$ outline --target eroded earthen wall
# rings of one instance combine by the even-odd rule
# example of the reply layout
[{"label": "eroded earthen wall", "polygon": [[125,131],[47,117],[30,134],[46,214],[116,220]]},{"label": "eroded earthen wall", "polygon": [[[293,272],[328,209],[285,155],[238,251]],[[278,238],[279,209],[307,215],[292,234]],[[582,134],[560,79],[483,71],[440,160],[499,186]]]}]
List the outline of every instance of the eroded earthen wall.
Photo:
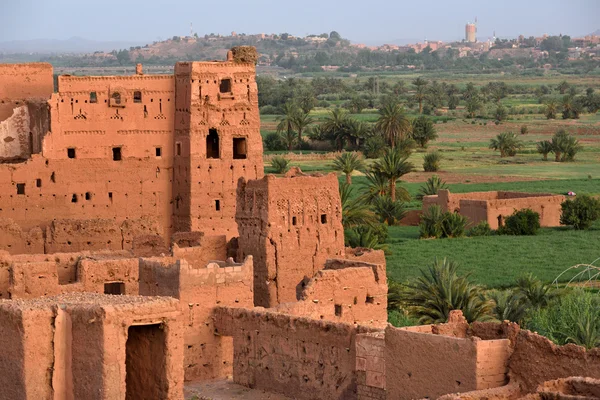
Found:
[{"label": "eroded earthen wall", "polygon": [[184,307],[182,311],[186,327],[185,332],[185,380],[207,380],[226,377],[232,373],[233,353],[232,338],[216,335],[212,313],[215,306],[253,307],[252,258],[248,257],[242,264],[212,263],[205,265],[194,265],[183,259],[162,260],[158,258],[142,260],[140,268],[140,295],[171,296],[180,300]]},{"label": "eroded earthen wall", "polygon": [[517,336],[514,345],[514,351],[509,362],[509,367],[511,374],[511,378],[520,383],[527,392],[533,392],[538,385],[546,381],[573,376],[583,376],[600,379],[600,349],[596,348],[587,351],[582,347],[574,345],[557,346],[548,339],[530,331],[521,330]]},{"label": "eroded earthen wall", "polygon": [[322,176],[309,176],[299,173],[280,178],[270,175],[260,180],[248,181],[239,181],[236,218],[239,232],[238,247],[238,257],[254,256],[254,281],[255,305],[271,307],[281,303],[297,301],[303,288],[302,283],[315,275],[317,271],[323,269],[327,259],[344,256],[344,238],[341,220],[341,205],[338,188],[337,176],[333,174]]},{"label": "eroded earthen wall", "polygon": [[369,332],[373,330],[342,323],[333,323],[266,311],[260,308],[250,309],[218,307],[216,311],[217,328],[220,334],[233,336],[234,350],[234,381],[245,386],[263,390],[281,393],[292,398],[312,400],[321,399],[357,399],[355,366],[356,358],[355,338],[357,334]]}]

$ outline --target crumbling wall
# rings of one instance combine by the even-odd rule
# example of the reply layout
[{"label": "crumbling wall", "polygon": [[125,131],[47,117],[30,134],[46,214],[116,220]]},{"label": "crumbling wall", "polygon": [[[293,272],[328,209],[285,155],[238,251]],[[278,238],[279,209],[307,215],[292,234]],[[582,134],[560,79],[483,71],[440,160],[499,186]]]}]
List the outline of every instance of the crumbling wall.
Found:
[{"label": "crumbling wall", "polygon": [[4,218],[0,218],[0,248],[12,254],[21,254],[25,253],[32,254],[37,254],[44,253],[44,232],[39,227],[33,228],[28,231],[23,231],[20,226],[11,219]]},{"label": "crumbling wall", "polygon": [[29,100],[23,101],[17,101],[14,101],[14,107],[11,112],[9,108],[10,104],[1,104],[4,111],[0,110],[0,160],[5,162],[25,160],[35,153],[41,153],[42,141],[49,129],[50,120],[48,106],[46,102]]},{"label": "crumbling wall", "polygon": [[384,333],[374,333],[360,334],[356,336],[356,363],[357,385],[358,400],[386,400],[385,348],[385,338]]},{"label": "crumbling wall", "polygon": [[300,302],[283,304],[279,309],[294,315],[311,316],[312,318],[384,328],[387,323],[387,287],[385,265],[368,264],[356,261],[335,259],[326,261],[325,269],[317,272],[313,278],[307,280],[300,297]]},{"label": "crumbling wall", "polygon": [[355,372],[356,354],[355,340],[357,334],[375,332],[373,330],[342,323],[333,323],[272,312],[259,308],[251,309],[219,307],[215,310],[217,331],[223,335],[233,336],[234,350],[234,361],[233,376],[234,382],[253,388],[280,393],[293,398],[313,400],[320,399],[338,399],[351,400],[357,398],[356,376]]},{"label": "crumbling wall", "polygon": [[312,277],[323,268],[327,259],[344,256],[344,238],[341,220],[341,204],[339,196],[337,175],[333,174],[322,176],[307,176],[298,171],[293,171],[283,178],[277,178],[271,174],[262,179],[250,181],[239,180],[236,217],[239,232],[238,245],[238,259],[251,254],[254,258],[255,277],[254,281],[255,305],[271,307],[281,303],[294,302],[299,298],[304,280]]},{"label": "crumbling wall", "polygon": [[540,215],[540,225],[544,227],[553,227],[560,226],[561,204],[565,200],[565,196],[559,195],[555,196],[551,195],[543,195],[531,196],[527,195],[518,198],[514,197],[510,197],[503,199],[488,201],[488,213],[487,220],[492,229],[497,229],[499,222],[512,214],[515,210],[530,209],[536,212]]},{"label": "crumbling wall", "polygon": [[223,260],[227,260],[227,239],[225,235],[214,235],[216,236],[201,235],[196,245],[188,247],[180,247],[175,243],[173,244],[172,253],[174,257],[185,259],[190,264],[198,268],[203,268],[209,261]]},{"label": "crumbling wall", "polygon": [[600,349],[598,348],[586,351],[583,347],[571,344],[563,346],[557,346],[548,339],[535,333],[522,329],[517,336],[514,345],[514,351],[509,361],[509,366],[511,374],[511,379],[515,379],[528,392],[533,392],[539,384],[547,381],[574,376],[582,376],[600,379]]},{"label": "crumbling wall", "polygon": [[437,397],[450,393],[466,392],[504,386],[507,382],[508,362],[511,352],[510,341],[504,338],[487,340],[472,336],[468,324],[460,311],[452,311],[448,323],[424,326],[397,328],[388,325],[385,332],[386,376],[386,386],[388,397],[396,399],[431,398]]},{"label": "crumbling wall", "polygon": [[228,306],[253,307],[252,258],[248,257],[242,264],[213,262],[201,267],[182,259],[163,259],[157,258],[140,260],[140,294],[147,295],[172,296],[184,303],[183,316],[186,326],[185,343],[185,380],[207,380],[224,377],[232,374],[233,351],[231,338],[216,335],[212,315],[214,306]]}]

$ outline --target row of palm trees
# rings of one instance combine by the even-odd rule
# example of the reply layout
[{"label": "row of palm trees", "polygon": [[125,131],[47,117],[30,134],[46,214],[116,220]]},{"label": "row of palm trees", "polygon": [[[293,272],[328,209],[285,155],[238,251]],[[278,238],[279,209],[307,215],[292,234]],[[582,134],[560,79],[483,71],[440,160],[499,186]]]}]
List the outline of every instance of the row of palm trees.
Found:
[{"label": "row of palm trees", "polygon": [[[304,132],[310,132],[311,137],[335,142],[337,149],[341,151],[345,145],[356,146],[368,138],[379,135],[384,138],[389,147],[395,148],[401,141],[414,139],[421,147],[425,147],[427,142],[437,137],[433,124],[429,119],[423,116],[411,121],[407,116],[402,106],[396,102],[389,102],[383,105],[379,112],[379,118],[373,126],[350,116],[346,110],[340,108],[332,109],[320,124],[316,124],[316,120],[293,102],[287,102],[282,109],[283,114],[277,119],[277,132],[285,143],[289,150],[293,149],[295,145],[300,148],[302,144],[302,140]],[[414,132],[415,138],[411,137]]]},{"label": "row of palm trees", "polygon": [[[549,153],[554,153],[556,162],[573,161],[577,152],[581,151],[582,147],[573,135],[568,134],[565,130],[561,129],[555,133],[551,140],[541,141],[537,143],[537,149],[538,153],[542,154],[545,162]],[[500,157],[515,156],[519,150],[523,148],[524,144],[514,132],[504,132],[491,139],[489,147],[494,150],[500,151]]]}]

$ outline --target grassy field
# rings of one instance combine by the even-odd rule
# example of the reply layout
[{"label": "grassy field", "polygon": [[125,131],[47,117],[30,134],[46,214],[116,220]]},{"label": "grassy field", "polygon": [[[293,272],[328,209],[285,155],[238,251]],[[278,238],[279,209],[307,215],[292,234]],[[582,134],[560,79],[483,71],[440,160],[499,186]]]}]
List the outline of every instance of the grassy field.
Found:
[{"label": "grassy field", "polygon": [[[491,288],[511,286],[517,277],[526,273],[532,273],[543,281],[551,282],[562,272],[569,267],[581,263],[590,263],[600,256],[600,224],[596,224],[590,231],[576,231],[566,228],[544,228],[537,236],[499,236],[430,240],[418,240],[418,227],[390,227],[390,235],[389,246],[392,253],[387,259],[387,271],[390,278],[401,282],[417,276],[421,268],[426,268],[436,257],[441,258],[446,257],[460,263],[459,273],[465,274],[470,273],[473,281]],[[568,274],[561,277],[563,282],[571,278],[574,274]]]}]

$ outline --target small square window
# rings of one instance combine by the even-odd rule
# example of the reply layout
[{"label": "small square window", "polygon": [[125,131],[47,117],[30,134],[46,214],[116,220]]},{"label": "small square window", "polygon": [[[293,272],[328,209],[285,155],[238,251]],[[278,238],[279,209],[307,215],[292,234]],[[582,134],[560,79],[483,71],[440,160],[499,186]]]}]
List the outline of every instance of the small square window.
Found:
[{"label": "small square window", "polygon": [[156,147],[155,150],[155,156],[157,157],[161,157],[162,155],[162,148],[160,147]]},{"label": "small square window", "polygon": [[113,149],[112,147],[113,159],[114,161],[118,161],[122,160],[122,156],[121,147],[114,147]]},{"label": "small square window", "polygon": [[246,159],[247,157],[247,153],[246,138],[235,138],[234,136],[233,141],[233,159]]},{"label": "small square window", "polygon": [[374,304],[374,297],[368,295],[367,294],[365,303],[368,304]]},{"label": "small square window", "polygon": [[72,197],[71,201],[72,203],[76,203],[78,202],[78,198],[77,194],[73,194]]},{"label": "small square window", "polygon": [[25,183],[17,183],[17,194],[20,195],[25,195]]},{"label": "small square window", "polygon": [[68,158],[73,159],[77,158],[76,157],[76,149],[74,148],[68,148],[67,151]]},{"label": "small square window", "polygon": [[326,224],[327,222],[327,215],[325,214],[321,214],[320,221],[321,219],[321,224]]},{"label": "small square window", "polygon": [[141,103],[142,101],[142,95],[141,91],[135,91],[133,97],[134,104],[135,103]]},{"label": "small square window", "polygon": [[97,93],[95,92],[91,92],[90,94],[90,98],[89,102],[92,103],[97,103]]},{"label": "small square window", "polygon": [[220,211],[220,200],[215,200],[215,207],[216,211]]},{"label": "small square window", "polygon": [[36,187],[40,188],[41,186],[42,188],[42,180],[38,178],[37,180],[36,178]]},{"label": "small square window", "polygon": [[93,195],[89,192],[86,192],[85,195],[85,200],[89,200],[87,201],[91,200],[92,196]]}]

